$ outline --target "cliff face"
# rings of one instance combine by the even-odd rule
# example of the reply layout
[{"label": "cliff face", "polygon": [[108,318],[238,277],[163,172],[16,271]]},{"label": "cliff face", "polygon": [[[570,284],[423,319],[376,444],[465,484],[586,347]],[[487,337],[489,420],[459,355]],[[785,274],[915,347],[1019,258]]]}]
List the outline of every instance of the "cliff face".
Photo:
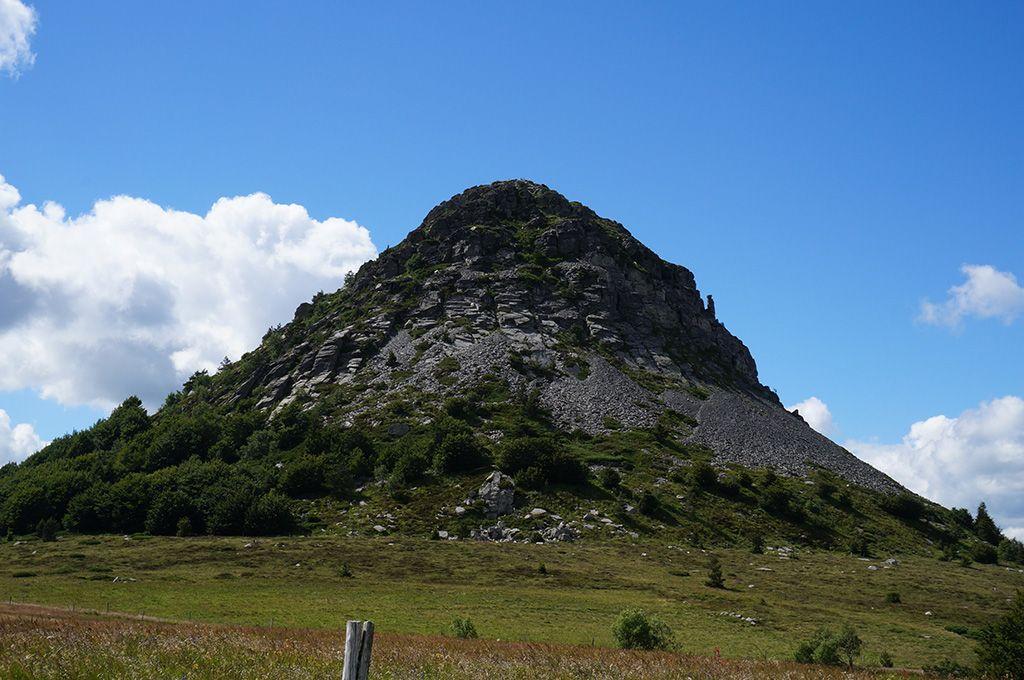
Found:
[{"label": "cliff face", "polygon": [[472,188],[435,207],[405,240],[359,270],[339,292],[301,304],[291,325],[273,333],[231,373],[237,378],[220,397],[239,403],[245,400],[272,412],[296,400],[302,403],[323,399],[341,387],[354,387],[336,410],[339,420],[370,416],[393,395],[414,393],[431,400],[458,395],[484,380],[501,380],[517,391],[534,393],[559,428],[597,433],[607,428],[649,428],[668,411],[694,424],[687,437],[712,448],[720,460],[770,466],[792,474],[804,471],[809,461],[873,488],[897,488],[893,481],[818,434],[782,407],[774,393],[759,382],[755,362],[745,345],[716,320],[712,302],[706,306],[689,269],[663,261],[619,225],[537,183],[515,180]]}]

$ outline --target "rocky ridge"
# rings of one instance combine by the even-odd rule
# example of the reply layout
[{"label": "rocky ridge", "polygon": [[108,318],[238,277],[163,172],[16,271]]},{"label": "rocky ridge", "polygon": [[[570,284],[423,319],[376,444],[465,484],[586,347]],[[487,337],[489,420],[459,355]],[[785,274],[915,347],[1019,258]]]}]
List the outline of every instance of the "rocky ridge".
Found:
[{"label": "rocky ridge", "polygon": [[616,223],[542,185],[516,179],[472,188],[435,207],[405,240],[364,265],[339,292],[299,306],[292,324],[269,334],[245,366],[248,371],[222,398],[230,401],[253,400],[258,407],[275,413],[292,402],[312,403],[343,389],[374,385],[376,390],[351,390],[336,414],[343,421],[371,414],[390,395],[415,393],[439,399],[460,395],[485,379],[501,379],[516,393],[533,393],[560,429],[598,434],[612,429],[652,428],[667,411],[688,424],[680,436],[714,450],[715,461],[774,468],[788,474],[804,474],[811,464],[827,468],[852,482],[879,490],[898,490],[898,484],[807,426],[800,417],[785,410],[772,390],[761,384],[750,351],[717,320],[710,295],[706,304],[689,269],[663,261]]}]

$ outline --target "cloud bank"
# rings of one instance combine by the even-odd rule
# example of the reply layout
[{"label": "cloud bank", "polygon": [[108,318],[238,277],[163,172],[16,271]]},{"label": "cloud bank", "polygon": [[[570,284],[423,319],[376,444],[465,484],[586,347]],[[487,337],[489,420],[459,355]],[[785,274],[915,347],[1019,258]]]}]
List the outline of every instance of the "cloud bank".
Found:
[{"label": "cloud bank", "polygon": [[956,327],[967,317],[996,318],[1008,324],[1024,313],[1024,289],[1012,273],[1000,271],[990,265],[977,265],[965,264],[960,269],[966,277],[965,282],[949,289],[947,299],[939,304],[926,300],[922,302],[918,320],[924,323]]},{"label": "cloud bank", "polygon": [[12,462],[19,462],[41,448],[47,443],[40,438],[31,425],[25,424],[11,425],[10,417],[4,410],[0,408],[0,465]]},{"label": "cloud bank", "polygon": [[36,56],[31,50],[30,40],[37,28],[37,16],[36,11],[19,0],[0,0],[0,74],[16,77],[21,73],[22,69],[32,65]]},{"label": "cloud bank", "polygon": [[316,221],[302,206],[278,204],[262,193],[217,200],[205,215],[167,209],[145,199],[123,196],[97,201],[87,213],[69,218],[60,204],[22,205],[18,190],[0,177],[0,391],[29,388],[65,404],[91,404],[105,409],[135,393],[151,408],[195,370],[214,369],[223,357],[236,358],[256,345],[268,327],[290,319],[295,306],[319,290],[333,291],[341,286],[344,275],[377,254],[368,231],[354,222],[334,217]]},{"label": "cloud bank", "polygon": [[848,441],[843,444],[859,457],[888,474],[915,492],[947,506],[961,506],[973,509],[984,499],[1005,533],[1024,539],[1024,398],[1008,396],[985,402],[954,417],[939,415],[912,424],[902,441],[895,444],[855,441]]}]

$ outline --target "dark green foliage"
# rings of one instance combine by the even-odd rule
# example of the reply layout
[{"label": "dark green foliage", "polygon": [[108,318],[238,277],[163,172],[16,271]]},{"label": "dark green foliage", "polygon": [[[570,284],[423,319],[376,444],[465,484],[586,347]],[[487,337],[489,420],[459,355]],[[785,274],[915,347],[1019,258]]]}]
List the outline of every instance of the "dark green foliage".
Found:
[{"label": "dark green foliage", "polygon": [[883,496],[880,502],[881,507],[887,512],[897,517],[910,521],[915,521],[921,518],[924,511],[924,505],[918,497],[908,492],[903,492],[896,494]]},{"label": "dark green foliage", "polygon": [[861,557],[871,557],[871,546],[870,539],[866,536],[861,535],[854,538],[850,544],[850,550],[851,554]]},{"label": "dark green foliage", "polygon": [[645,515],[651,516],[656,514],[660,508],[660,503],[657,497],[649,490],[642,491],[642,493],[638,502],[638,508],[641,513]]},{"label": "dark green foliage", "polygon": [[1003,537],[1000,531],[988,513],[985,503],[983,502],[979,505],[974,525],[975,534],[981,539],[993,545],[997,545]]},{"label": "dark green foliage", "polygon": [[725,584],[720,561],[715,555],[711,555],[708,561],[708,576],[705,583],[708,587],[717,588],[724,588]]},{"label": "dark green foliage", "polygon": [[750,542],[751,552],[754,554],[763,554],[764,550],[764,535],[759,530],[755,530],[750,533]]},{"label": "dark green foliage", "polygon": [[36,534],[41,540],[49,542],[56,541],[59,528],[59,524],[54,518],[49,518],[40,520],[36,528]]},{"label": "dark green foliage", "polygon": [[176,530],[176,535],[179,537],[185,537],[193,535],[194,531],[190,517],[184,516],[179,519]]},{"label": "dark green foliage", "polygon": [[952,518],[957,525],[969,531],[973,532],[974,528],[974,519],[969,510],[965,508],[959,508],[953,507],[951,511]]},{"label": "dark green foliage", "polygon": [[758,504],[769,513],[798,520],[803,518],[803,509],[796,504],[793,492],[774,476],[761,486],[758,497]]},{"label": "dark green foliage", "polygon": [[543,575],[547,575],[548,571],[545,564],[543,562],[539,564],[538,569],[538,573]]},{"label": "dark green foliage", "polygon": [[319,457],[301,456],[284,467],[281,473],[279,484],[281,491],[290,496],[298,498],[320,495],[324,490],[324,459]]},{"label": "dark green foliage", "polygon": [[998,546],[998,554],[999,560],[1006,562],[1024,563],[1024,543],[1016,539],[1003,539]]},{"label": "dark green foliage", "polygon": [[894,661],[891,655],[887,651],[883,651],[879,656],[879,665],[883,668],[892,668],[894,665]]},{"label": "dark green foliage", "polygon": [[486,452],[478,442],[472,429],[466,422],[448,416],[438,420],[433,426],[433,445],[431,451],[431,464],[436,472],[444,474],[456,473],[473,470],[487,462]]},{"label": "dark green foliage", "polygon": [[245,534],[250,535],[285,535],[293,532],[296,528],[295,519],[292,513],[290,501],[284,496],[275,492],[271,491],[256,499],[247,513],[245,521]]},{"label": "dark green foliage", "polygon": [[892,604],[901,604],[901,596],[899,592],[891,591],[886,594],[885,599],[886,602]]},{"label": "dark green foliage", "polygon": [[690,471],[690,481],[693,488],[706,491],[713,491],[717,482],[717,474],[714,468],[709,464],[705,462],[698,462],[693,464]]},{"label": "dark green foliage", "polygon": [[157,496],[150,507],[145,519],[145,528],[148,533],[159,535],[175,535],[179,522],[184,518],[188,518],[191,523],[193,515],[198,518],[199,513],[191,498],[181,491],[177,490],[167,490]]},{"label": "dark green foliage", "polygon": [[478,637],[477,631],[472,621],[467,618],[456,617],[453,621],[450,627],[452,634],[456,637],[462,639],[474,639]]},{"label": "dark green foliage", "polygon": [[515,477],[518,483],[527,488],[538,488],[550,484],[580,484],[586,480],[587,468],[583,463],[563,450],[554,439],[547,437],[522,437],[506,440],[498,449],[496,461],[499,468]]},{"label": "dark green foliage", "polygon": [[354,576],[349,564],[346,562],[344,562],[339,570],[339,576],[343,578],[353,578]]},{"label": "dark green foliage", "polygon": [[980,564],[995,564],[998,560],[998,553],[996,548],[989,543],[979,542],[971,546],[970,556],[972,560]]},{"label": "dark green foliage", "polygon": [[926,675],[944,678],[969,678],[975,675],[974,670],[967,666],[961,664],[950,659],[946,659],[934,665],[926,665],[921,669]]},{"label": "dark green foliage", "polygon": [[618,471],[610,467],[605,467],[600,470],[598,477],[599,483],[605,488],[614,491],[618,490],[621,485],[621,476]]},{"label": "dark green foliage", "polygon": [[1018,591],[1008,612],[980,632],[978,646],[976,650],[978,657],[978,669],[989,677],[1024,679],[1024,591]]},{"label": "dark green foliage", "polygon": [[673,634],[670,628],[656,616],[647,614],[641,609],[629,609],[621,612],[613,627],[613,635],[618,646],[625,649],[663,650],[671,647]]},{"label": "dark green foliage", "polygon": [[851,668],[862,650],[863,644],[856,632],[851,626],[844,624],[838,632],[825,628],[820,629],[809,639],[801,643],[794,654],[794,659],[801,663],[814,663],[839,666],[844,664]]}]

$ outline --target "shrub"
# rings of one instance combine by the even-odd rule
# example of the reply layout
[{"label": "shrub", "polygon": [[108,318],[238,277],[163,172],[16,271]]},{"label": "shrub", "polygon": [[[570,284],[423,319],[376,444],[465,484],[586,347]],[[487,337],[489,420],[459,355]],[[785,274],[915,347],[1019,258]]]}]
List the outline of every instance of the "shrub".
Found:
[{"label": "shrub", "polygon": [[544,437],[516,437],[508,440],[499,447],[496,460],[498,467],[507,473],[515,476],[517,483],[527,488],[539,488],[553,483],[579,484],[585,481],[588,473],[587,467],[578,459],[558,448],[554,440]]},{"label": "shrub", "polygon": [[619,647],[626,649],[640,649],[649,650],[670,648],[672,640],[672,630],[656,616],[647,614],[641,609],[629,609],[621,612],[613,627],[613,635]]},{"label": "shrub", "polygon": [[987,676],[1005,678],[1024,678],[1024,591],[1017,591],[1016,595],[1009,611],[999,619],[981,631],[977,650],[979,670]]},{"label": "shrub", "polygon": [[715,588],[724,588],[725,584],[720,561],[716,556],[712,555],[709,559],[708,564],[708,576],[704,585]]},{"label": "shrub", "polygon": [[645,490],[642,494],[638,502],[638,508],[642,514],[650,516],[656,514],[660,507],[660,503],[657,497],[649,490]]},{"label": "shrub", "polygon": [[161,493],[155,498],[146,515],[145,528],[148,533],[156,535],[174,535],[177,531],[179,521],[184,517],[192,518],[197,512],[191,499],[184,493],[178,490],[168,490]]},{"label": "shrub", "polygon": [[796,661],[802,663],[816,663],[828,665],[841,665],[845,663],[850,669],[861,652],[863,644],[856,632],[851,626],[844,624],[838,632],[834,632],[826,628],[819,629],[812,637],[799,645],[793,657]]},{"label": "shrub", "polygon": [[923,666],[922,671],[927,675],[945,678],[966,678],[973,677],[975,674],[971,668],[958,663],[950,659],[945,659],[936,664]]},{"label": "shrub", "polygon": [[176,528],[176,536],[181,537],[185,537],[193,535],[193,530],[192,523],[189,517],[185,516],[179,519]]},{"label": "shrub", "polygon": [[885,602],[892,604],[901,604],[901,596],[899,592],[892,591],[887,593],[885,597]]},{"label": "shrub", "polygon": [[250,535],[281,535],[291,533],[295,528],[295,521],[291,508],[291,503],[288,498],[276,492],[272,491],[257,498],[249,509],[245,521],[245,534]]},{"label": "shrub", "polygon": [[759,530],[755,530],[750,534],[751,552],[754,554],[763,554],[764,550],[764,536]]},{"label": "shrub", "polygon": [[348,563],[344,562],[339,570],[339,576],[343,578],[353,578],[354,575]]},{"label": "shrub", "polygon": [[883,651],[879,657],[879,665],[884,668],[892,668],[894,665],[894,661],[891,655],[887,651]]},{"label": "shrub", "polygon": [[605,467],[600,470],[598,479],[600,484],[605,488],[613,491],[618,490],[621,484],[621,476],[618,471],[610,467]]},{"label": "shrub", "polygon": [[473,623],[467,618],[461,618],[457,617],[453,621],[450,627],[452,634],[456,637],[462,639],[474,639],[478,637],[477,631]]},{"label": "shrub", "polygon": [[997,549],[989,543],[985,542],[975,543],[971,548],[970,557],[976,562],[983,564],[995,564],[998,559]]},{"label": "shrub", "polygon": [[896,517],[911,521],[920,519],[924,511],[924,505],[920,499],[912,494],[907,492],[897,494],[884,496],[880,502],[882,509]]},{"label": "shrub", "polygon": [[36,528],[36,534],[42,541],[51,542],[57,540],[57,534],[60,524],[53,518],[48,518],[39,521]]},{"label": "shrub", "polygon": [[1004,539],[999,543],[998,550],[998,556],[1000,560],[1007,562],[1024,563],[1024,543],[1016,539]]},{"label": "shrub", "polygon": [[709,464],[705,462],[698,462],[691,467],[690,476],[691,485],[696,489],[710,491],[715,488],[717,481],[717,474],[714,468]]},{"label": "shrub", "polygon": [[284,467],[279,484],[280,489],[286,494],[292,497],[303,497],[317,495],[323,491],[324,467],[322,459],[303,456]]}]

